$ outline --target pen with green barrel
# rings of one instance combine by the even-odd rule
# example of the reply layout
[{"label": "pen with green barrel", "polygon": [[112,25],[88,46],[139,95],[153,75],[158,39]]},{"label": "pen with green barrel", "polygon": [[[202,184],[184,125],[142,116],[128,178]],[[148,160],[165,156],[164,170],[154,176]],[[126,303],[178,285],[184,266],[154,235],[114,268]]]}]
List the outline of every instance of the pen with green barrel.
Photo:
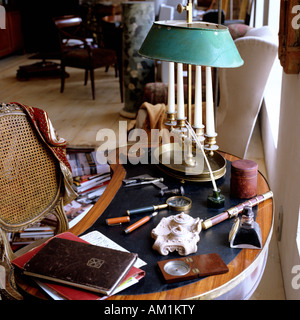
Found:
[{"label": "pen with green barrel", "polygon": [[155,211],[167,208],[168,206],[168,204],[166,202],[165,204],[157,205],[153,205],[140,208],[135,209],[127,210],[127,215],[129,216],[142,213],[146,213]]}]

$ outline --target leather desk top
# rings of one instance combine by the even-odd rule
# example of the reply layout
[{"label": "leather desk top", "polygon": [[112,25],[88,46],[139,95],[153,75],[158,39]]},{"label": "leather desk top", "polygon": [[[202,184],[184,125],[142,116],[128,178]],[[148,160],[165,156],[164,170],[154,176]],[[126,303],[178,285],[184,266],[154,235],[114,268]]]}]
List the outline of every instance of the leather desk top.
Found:
[{"label": "leather desk top", "polygon": [[[160,210],[158,215],[142,226],[127,235],[123,232],[128,224],[124,224],[120,226],[107,226],[105,222],[106,218],[112,218],[126,215],[126,210],[147,206],[161,204],[165,203],[166,197],[160,197],[158,188],[152,185],[139,186],[126,188],[122,186],[110,204],[106,209],[101,216],[85,233],[95,230],[99,231],[128,250],[134,252],[138,253],[139,257],[148,264],[141,268],[146,271],[146,276],[137,284],[121,292],[120,295],[131,295],[144,294],[167,290],[186,285],[196,281],[201,281],[201,279],[185,281],[177,283],[166,284],[158,267],[157,262],[163,260],[181,257],[176,251],[166,256],[162,256],[156,251],[151,248],[155,240],[151,238],[151,231],[159,223],[161,218],[180,213],[169,209]],[[185,195],[192,200],[192,206],[188,213],[194,218],[199,217],[204,220],[246,200],[237,199],[230,197],[230,170],[231,162],[227,161],[226,175],[222,178],[217,180],[217,184],[225,198],[225,207],[222,209],[216,209],[208,208],[206,203],[208,195],[212,193],[212,182],[202,183],[184,182]],[[207,230],[202,230],[200,234],[200,242],[198,242],[198,250],[194,255],[199,254],[218,253],[226,264],[233,260],[240,251],[240,249],[230,249],[228,240],[229,232],[233,223],[232,219],[223,222]],[[139,165],[124,165],[127,174],[126,178],[144,174],[148,174],[155,177],[163,177],[166,185],[171,189],[180,187],[179,181],[169,177],[163,173],[154,165],[137,164]],[[142,218],[149,213],[132,216],[130,224]],[[256,214],[257,209],[253,208]]]}]

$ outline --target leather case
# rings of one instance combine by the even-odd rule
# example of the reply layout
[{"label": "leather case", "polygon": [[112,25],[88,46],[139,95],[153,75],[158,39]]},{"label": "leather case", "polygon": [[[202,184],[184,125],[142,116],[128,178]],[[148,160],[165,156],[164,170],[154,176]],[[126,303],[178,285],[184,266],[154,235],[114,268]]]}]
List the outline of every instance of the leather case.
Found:
[{"label": "leather case", "polygon": [[171,259],[157,262],[161,271],[166,282],[170,283],[194,279],[211,275],[221,274],[229,271],[228,267],[217,253],[211,254],[204,254],[179,258]]}]

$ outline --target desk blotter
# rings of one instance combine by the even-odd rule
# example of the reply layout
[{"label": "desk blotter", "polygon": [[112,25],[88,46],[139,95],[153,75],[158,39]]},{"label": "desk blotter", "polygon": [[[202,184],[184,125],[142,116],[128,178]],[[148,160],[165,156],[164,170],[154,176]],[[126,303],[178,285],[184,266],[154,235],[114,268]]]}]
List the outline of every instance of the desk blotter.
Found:
[{"label": "desk blotter", "polygon": [[[118,226],[106,226],[106,219],[126,215],[126,211],[130,209],[165,203],[167,197],[160,197],[158,188],[152,185],[127,188],[121,187],[116,195],[110,204],[93,226],[86,231],[86,233],[96,230],[104,234],[123,247],[132,252],[138,253],[139,257],[148,264],[142,268],[146,271],[146,276],[137,284],[121,292],[120,295],[127,295],[144,294],[173,289],[202,279],[183,281],[185,282],[166,284],[156,262],[168,259],[180,257],[176,251],[166,256],[162,256],[152,248],[154,240],[151,236],[152,229],[156,227],[162,218],[177,214],[178,212],[167,209],[160,210],[158,215],[150,220],[149,222],[127,235],[122,231],[129,225],[125,224]],[[201,240],[198,244],[198,250],[194,255],[214,253],[218,253],[225,263],[228,264],[237,256],[241,249],[231,249],[228,240],[228,236],[234,220],[227,220],[207,230],[202,230],[200,236]],[[212,193],[212,184],[209,182],[198,183],[186,182],[183,184],[185,191],[185,195],[192,199],[192,206],[188,213],[194,218],[207,219],[223,211],[223,209],[216,209],[208,208],[206,203],[208,195]],[[127,173],[127,178],[143,174],[150,174],[151,176],[164,178],[164,183],[171,189],[180,187],[180,181],[172,178],[162,173],[156,165],[146,164],[148,165],[129,165],[123,165]],[[226,175],[217,181],[217,184],[225,198],[225,209],[235,206],[243,200],[230,197],[230,170],[231,162],[227,161]],[[142,218],[145,214],[141,214],[130,218],[132,223]],[[257,206],[253,209],[256,216]]]}]

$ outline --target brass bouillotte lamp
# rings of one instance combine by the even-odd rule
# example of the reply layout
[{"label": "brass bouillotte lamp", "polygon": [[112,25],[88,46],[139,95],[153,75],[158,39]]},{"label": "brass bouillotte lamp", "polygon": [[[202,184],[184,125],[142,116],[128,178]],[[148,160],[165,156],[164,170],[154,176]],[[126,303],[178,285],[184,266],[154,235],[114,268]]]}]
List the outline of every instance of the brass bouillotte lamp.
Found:
[{"label": "brass bouillotte lamp", "polygon": [[[203,22],[193,22],[192,17],[193,2],[189,0],[186,6],[178,5],[177,11],[187,10],[187,21],[177,20],[158,21],[154,22],[139,51],[142,56],[152,59],[169,61],[169,72],[167,122],[171,132],[177,133],[186,144],[184,161],[177,163],[173,160],[176,152],[183,152],[179,145],[179,151],[175,143],[164,144],[156,151],[161,169],[172,176],[189,181],[213,181],[223,176],[226,172],[226,161],[217,151],[214,112],[212,82],[212,67],[219,68],[230,68],[242,66],[243,62],[229,32],[227,27],[221,25]],[[201,80],[202,68],[204,68],[206,76],[206,119],[204,128],[202,117],[202,87]],[[183,76],[183,64],[187,64],[187,76],[188,80],[187,87],[187,107],[185,115]],[[194,115],[192,120],[192,65],[195,65],[195,98]],[[175,65],[177,70],[177,108],[175,104]],[[202,149],[203,158],[194,156],[197,149]],[[171,159],[167,164],[162,161],[166,153]]]}]

